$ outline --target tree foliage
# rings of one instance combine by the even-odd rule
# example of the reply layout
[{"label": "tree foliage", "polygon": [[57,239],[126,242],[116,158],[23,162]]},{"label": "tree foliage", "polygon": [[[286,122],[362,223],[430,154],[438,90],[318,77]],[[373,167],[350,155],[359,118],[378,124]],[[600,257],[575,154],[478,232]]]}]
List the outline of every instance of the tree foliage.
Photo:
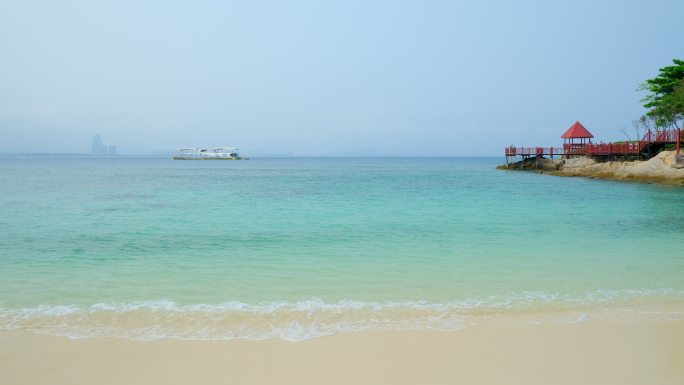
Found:
[{"label": "tree foliage", "polygon": [[674,87],[674,92],[672,93],[668,102],[670,106],[673,111],[677,111],[680,115],[684,114],[684,79],[681,79],[678,85]]},{"label": "tree foliage", "polygon": [[678,121],[684,119],[684,60],[677,59],[673,59],[673,65],[668,66],[661,68],[657,77],[647,80],[640,85],[639,89],[648,91],[649,93],[642,101],[648,110],[647,115],[655,121],[657,127],[667,127],[672,126],[679,127]]}]

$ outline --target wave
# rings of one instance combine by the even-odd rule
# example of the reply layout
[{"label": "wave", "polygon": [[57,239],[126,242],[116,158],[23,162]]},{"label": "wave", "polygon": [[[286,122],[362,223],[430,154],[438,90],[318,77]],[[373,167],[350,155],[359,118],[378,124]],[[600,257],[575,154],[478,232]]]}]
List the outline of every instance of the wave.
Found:
[{"label": "wave", "polygon": [[152,340],[170,338],[198,340],[260,339],[279,338],[290,341],[298,341],[345,332],[376,330],[433,330],[456,331],[477,323],[483,317],[491,318],[512,315],[534,315],[542,318],[546,314],[553,314],[556,320],[571,322],[586,319],[588,313],[597,314],[603,311],[639,311],[645,309],[644,305],[656,303],[655,313],[661,314],[662,304],[667,302],[668,316],[684,317],[684,292],[672,289],[641,289],[637,290],[599,290],[577,295],[540,292],[525,292],[437,303],[428,301],[374,302],[347,300],[331,303],[316,299],[290,302],[286,301],[264,302],[253,304],[231,301],[215,304],[193,304],[181,305],[171,300],[144,301],[125,303],[99,303],[88,305],[44,305],[20,308],[0,308],[0,330],[28,330],[76,338],[103,337],[119,337],[137,340]]}]

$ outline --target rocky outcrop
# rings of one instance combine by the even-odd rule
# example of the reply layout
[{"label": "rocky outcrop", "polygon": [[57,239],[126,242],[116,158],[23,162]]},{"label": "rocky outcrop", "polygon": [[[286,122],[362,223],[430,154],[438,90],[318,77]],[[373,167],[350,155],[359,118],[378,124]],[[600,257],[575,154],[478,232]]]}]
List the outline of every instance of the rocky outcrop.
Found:
[{"label": "rocky outcrop", "polygon": [[559,171],[565,161],[561,159],[550,159],[542,157],[538,157],[530,157],[523,160],[505,165],[497,166],[497,169],[508,170],[524,170],[547,171]]},{"label": "rocky outcrop", "polygon": [[663,183],[684,185],[684,157],[677,158],[674,151],[663,151],[656,156],[646,161],[621,161],[597,162],[591,158],[583,157],[565,159],[563,165],[556,171],[549,172],[555,175],[572,176],[581,176],[588,177]]},{"label": "rocky outcrop", "polygon": [[646,161],[614,161],[600,162],[588,157],[579,157],[555,160],[543,159],[530,159],[505,166],[499,166],[503,169],[524,169],[562,176],[576,176],[646,182],[651,182],[680,185],[684,186],[684,156],[676,157],[675,151],[663,151],[656,156]]}]

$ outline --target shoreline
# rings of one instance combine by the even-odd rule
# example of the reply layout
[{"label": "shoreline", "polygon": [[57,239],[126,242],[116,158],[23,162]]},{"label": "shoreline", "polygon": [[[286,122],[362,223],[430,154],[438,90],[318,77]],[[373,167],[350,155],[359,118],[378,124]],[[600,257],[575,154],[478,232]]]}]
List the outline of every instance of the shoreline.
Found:
[{"label": "shoreline", "polygon": [[202,304],[180,306],[171,301],[124,304],[97,304],[85,307],[65,305],[10,309],[0,309],[0,331],[23,331],[74,339],[119,338],[134,341],[150,341],[172,339],[195,341],[261,340],[276,339],[293,342],[312,340],[338,334],[361,332],[395,332],[429,330],[456,332],[474,326],[493,323],[504,327],[525,324],[566,324],[588,319],[612,321],[684,320],[684,291],[671,289],[615,290],[592,291],[576,296],[533,292],[491,298],[485,303],[483,299],[438,303],[419,302],[387,303],[344,301],[336,303],[313,301],[252,305],[230,302],[216,305]]},{"label": "shoreline", "polygon": [[564,159],[531,158],[506,165],[497,166],[497,169],[506,170],[530,170],[549,175],[572,177],[582,177],[645,183],[656,183],[666,185],[684,186],[684,161],[681,154],[678,160],[674,151],[663,151],[649,160],[629,160],[600,162],[588,157],[579,157]]},{"label": "shoreline", "polygon": [[568,384],[681,384],[684,379],[684,320],[590,320],[561,324],[536,324],[527,322],[505,325],[492,320],[458,331],[389,331],[344,333],[300,342],[277,340],[188,341],[170,339],[144,342],[113,338],[93,338],[77,340],[22,331],[0,331],[0,378],[10,384],[180,384],[195,383],[304,384],[452,384],[460,381],[473,384],[522,384],[539,383]]}]

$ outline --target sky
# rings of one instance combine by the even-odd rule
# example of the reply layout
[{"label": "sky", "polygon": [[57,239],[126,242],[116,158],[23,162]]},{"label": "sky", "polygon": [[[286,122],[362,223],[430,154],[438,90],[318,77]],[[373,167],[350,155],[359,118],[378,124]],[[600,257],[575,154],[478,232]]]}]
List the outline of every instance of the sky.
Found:
[{"label": "sky", "polygon": [[178,147],[230,145],[240,147],[242,155],[355,156],[501,156],[504,146],[561,145],[560,135],[578,119],[594,134],[597,141],[625,140],[624,130],[634,136],[631,122],[644,113],[637,86],[677,58],[684,58],[682,20],[684,1],[527,1],[256,1],[68,1],[0,0],[0,153],[88,153],[95,134],[124,154],[164,153]]}]

